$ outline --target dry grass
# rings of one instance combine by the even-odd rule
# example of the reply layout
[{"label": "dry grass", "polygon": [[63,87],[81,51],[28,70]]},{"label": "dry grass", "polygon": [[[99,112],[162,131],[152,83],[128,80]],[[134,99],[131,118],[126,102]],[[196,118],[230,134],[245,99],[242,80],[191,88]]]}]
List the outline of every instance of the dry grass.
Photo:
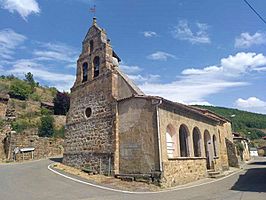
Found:
[{"label": "dry grass", "polygon": [[54,168],[57,169],[64,171],[73,175],[80,176],[78,177],[84,178],[91,182],[95,182],[97,184],[103,185],[108,187],[122,190],[133,191],[158,191],[162,189],[160,187],[153,184],[146,183],[142,182],[131,182],[123,181],[119,179],[102,175],[90,175],[78,169],[64,165],[60,163],[58,163],[54,165]]},{"label": "dry grass", "polygon": [[52,93],[49,89],[37,87],[35,89],[35,93],[40,96],[41,100],[42,101],[49,102],[53,102],[53,99],[54,97]]}]

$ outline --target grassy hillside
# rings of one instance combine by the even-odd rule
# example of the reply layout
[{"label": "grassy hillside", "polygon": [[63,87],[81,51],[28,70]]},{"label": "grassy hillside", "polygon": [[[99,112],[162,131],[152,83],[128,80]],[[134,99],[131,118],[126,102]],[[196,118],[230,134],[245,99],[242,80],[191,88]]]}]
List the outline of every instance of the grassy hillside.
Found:
[{"label": "grassy hillside", "polygon": [[53,102],[53,100],[57,92],[57,89],[53,87],[47,87],[41,86],[37,83],[33,83],[36,85],[32,86],[25,80],[21,80],[11,75],[12,76],[0,76],[0,94],[8,94],[13,90],[11,89],[15,90],[13,86],[20,85],[24,85],[29,87],[25,88],[29,90],[24,90],[24,93],[29,96],[27,96],[27,100],[37,101],[38,102],[42,101],[49,102]]},{"label": "grassy hillside", "polygon": [[232,127],[233,131],[238,132],[247,137],[253,140],[255,139],[259,139],[264,136],[266,136],[266,115],[254,113],[243,111],[236,109],[220,107],[206,106],[197,106],[199,107],[210,110],[229,119],[232,123]]},{"label": "grassy hillside", "polygon": [[[59,114],[55,112],[55,108],[60,111],[61,107],[58,108],[57,104],[61,104],[61,99],[58,99],[58,94],[63,95],[63,99],[66,93],[62,93],[58,92],[56,88],[52,87],[47,87],[39,85],[39,83],[35,82],[31,73],[27,73],[24,80],[19,79],[11,75],[9,76],[0,76],[0,95],[4,96],[8,94],[10,97],[8,104],[8,106],[14,110],[16,118],[16,120],[11,122],[4,119],[6,118],[0,119],[0,131],[6,124],[10,124],[14,130],[18,133],[20,133],[27,129],[36,128],[40,129],[40,127],[44,126],[48,126],[47,123],[51,123],[51,127],[53,132],[53,136],[63,136],[65,121],[65,114]],[[47,102],[54,103],[59,102],[54,106],[54,110],[49,110],[45,108],[41,107],[41,102]],[[45,122],[50,116],[51,122]]]}]

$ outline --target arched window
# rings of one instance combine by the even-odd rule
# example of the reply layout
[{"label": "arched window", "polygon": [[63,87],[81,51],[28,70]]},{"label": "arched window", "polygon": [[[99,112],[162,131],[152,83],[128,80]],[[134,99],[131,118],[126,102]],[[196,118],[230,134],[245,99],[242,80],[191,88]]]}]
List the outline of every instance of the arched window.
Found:
[{"label": "arched window", "polygon": [[174,128],[170,123],[167,127],[166,132],[166,142],[167,152],[168,158],[172,158],[177,156],[177,151],[176,146],[177,148],[176,141],[177,143],[176,133]]},{"label": "arched window", "polygon": [[196,157],[200,157],[201,155],[201,135],[199,130],[196,126],[193,130],[193,140],[194,156]]},{"label": "arched window", "polygon": [[217,140],[215,135],[213,135],[213,146],[214,156],[217,157]]},{"label": "arched window", "polygon": [[94,44],[92,39],[90,42],[90,46],[89,49],[90,47],[90,52],[88,53],[92,53],[94,48]]},{"label": "arched window", "polygon": [[189,157],[189,145],[188,140],[189,134],[188,129],[185,125],[181,125],[179,131],[179,137],[180,147],[180,151],[181,157]]},{"label": "arched window", "polygon": [[94,77],[95,77],[99,76],[100,66],[100,58],[97,56],[96,56],[93,61],[94,69]]},{"label": "arched window", "polygon": [[88,64],[86,61],[84,64],[83,62],[82,69],[82,73],[83,79],[82,77],[82,82],[84,82],[88,80]]}]

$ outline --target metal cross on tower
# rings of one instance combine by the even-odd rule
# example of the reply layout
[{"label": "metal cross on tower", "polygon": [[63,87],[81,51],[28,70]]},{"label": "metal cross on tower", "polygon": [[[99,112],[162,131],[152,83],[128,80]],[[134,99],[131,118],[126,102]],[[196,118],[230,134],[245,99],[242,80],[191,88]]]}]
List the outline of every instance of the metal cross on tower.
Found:
[{"label": "metal cross on tower", "polygon": [[94,5],[94,6],[90,8],[90,12],[93,13],[94,13],[94,17],[95,17],[96,11],[96,5]]}]

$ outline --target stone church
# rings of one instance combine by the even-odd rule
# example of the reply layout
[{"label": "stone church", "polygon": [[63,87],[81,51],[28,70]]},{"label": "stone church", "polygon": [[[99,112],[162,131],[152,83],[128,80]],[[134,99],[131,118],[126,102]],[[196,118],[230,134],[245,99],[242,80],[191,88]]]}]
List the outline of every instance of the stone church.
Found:
[{"label": "stone church", "polygon": [[165,186],[171,186],[185,183],[199,179],[206,176],[209,170],[220,172],[227,169],[229,165],[226,141],[232,142],[231,125],[230,121],[207,110],[197,108],[170,101],[161,97],[145,95],[119,68],[120,59],[111,46],[110,42],[104,29],[100,28],[94,18],[93,23],[82,43],[82,51],[77,62],[76,80],[71,90],[71,98],[70,109],[67,116],[66,135],[64,149],[63,163],[72,166],[80,168],[86,166],[99,173],[118,175],[149,175]]}]

